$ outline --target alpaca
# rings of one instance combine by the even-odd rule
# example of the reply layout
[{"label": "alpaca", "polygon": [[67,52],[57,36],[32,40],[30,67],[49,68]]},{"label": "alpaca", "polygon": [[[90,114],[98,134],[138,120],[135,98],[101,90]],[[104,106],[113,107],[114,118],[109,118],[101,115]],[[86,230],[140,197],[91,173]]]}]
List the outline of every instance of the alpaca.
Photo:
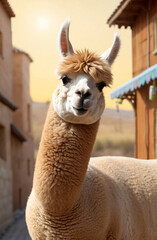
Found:
[{"label": "alpaca", "polygon": [[117,56],[120,46],[120,40],[117,34],[110,49],[100,56],[87,50],[81,51],[74,51],[69,39],[69,26],[70,22],[66,20],[61,27],[58,40],[61,57],[61,61],[57,69],[57,73],[62,82],[55,91],[51,102],[49,108],[43,131],[35,168],[32,192],[28,200],[26,210],[26,220],[29,232],[33,240],[134,240],[157,240],[157,162],[154,160],[148,161],[122,157],[106,157],[90,158],[91,153],[99,125],[99,121],[104,110],[105,102],[102,89],[106,86],[110,86],[112,82],[111,66]]}]

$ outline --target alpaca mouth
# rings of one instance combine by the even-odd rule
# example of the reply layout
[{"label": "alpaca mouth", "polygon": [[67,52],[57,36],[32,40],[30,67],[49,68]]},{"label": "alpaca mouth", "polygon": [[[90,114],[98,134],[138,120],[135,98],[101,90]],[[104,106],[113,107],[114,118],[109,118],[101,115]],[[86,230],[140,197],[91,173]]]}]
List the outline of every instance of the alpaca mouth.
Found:
[{"label": "alpaca mouth", "polygon": [[86,113],[88,110],[83,108],[79,108],[79,109],[74,107],[73,108],[76,112],[78,115],[82,115]]}]

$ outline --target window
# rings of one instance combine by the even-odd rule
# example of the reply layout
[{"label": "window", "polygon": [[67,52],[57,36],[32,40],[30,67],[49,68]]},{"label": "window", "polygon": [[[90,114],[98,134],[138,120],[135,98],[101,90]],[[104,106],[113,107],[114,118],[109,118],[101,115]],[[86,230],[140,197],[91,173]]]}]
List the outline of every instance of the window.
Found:
[{"label": "window", "polygon": [[157,159],[157,108],[154,113],[155,114],[154,118],[155,116],[155,125],[154,134],[155,134],[154,138],[155,142],[154,140],[155,146],[154,145],[155,149],[155,159]]},{"label": "window", "polygon": [[153,43],[154,53],[157,53],[157,13],[153,18]]},{"label": "window", "polygon": [[3,40],[2,37],[3,39],[2,33],[0,30],[0,57],[3,58]]},{"label": "window", "polygon": [[6,159],[6,140],[5,133],[5,129],[1,124],[0,126],[0,158],[4,160]]}]

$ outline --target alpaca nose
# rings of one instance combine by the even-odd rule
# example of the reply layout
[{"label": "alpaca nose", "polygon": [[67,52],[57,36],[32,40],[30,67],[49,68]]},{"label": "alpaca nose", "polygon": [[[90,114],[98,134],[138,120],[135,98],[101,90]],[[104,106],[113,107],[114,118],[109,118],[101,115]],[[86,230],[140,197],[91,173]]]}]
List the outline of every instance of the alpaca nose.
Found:
[{"label": "alpaca nose", "polygon": [[79,94],[79,97],[83,100],[89,98],[91,96],[91,92],[89,90],[85,92],[83,91],[77,91],[75,92],[78,96]]},{"label": "alpaca nose", "polygon": [[78,90],[75,92],[78,97],[79,97],[77,104],[79,108],[81,108],[88,109],[91,105],[91,98],[90,98],[92,94],[91,93],[88,89],[85,93],[85,91],[80,91]]}]

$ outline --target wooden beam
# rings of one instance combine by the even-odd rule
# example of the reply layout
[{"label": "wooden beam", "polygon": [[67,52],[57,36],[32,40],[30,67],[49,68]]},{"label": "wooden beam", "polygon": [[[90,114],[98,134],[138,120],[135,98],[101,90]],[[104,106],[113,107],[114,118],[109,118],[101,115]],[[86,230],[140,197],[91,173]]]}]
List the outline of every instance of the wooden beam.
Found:
[{"label": "wooden beam", "polygon": [[134,10],[130,9],[132,10],[125,10],[126,17],[127,16],[131,17],[129,16],[133,16],[137,15],[135,16],[139,15],[139,10]]},{"label": "wooden beam", "polygon": [[146,10],[147,8],[147,6],[145,2],[141,2],[140,4],[140,2],[138,3],[134,2],[136,3],[132,3],[132,6],[138,9],[142,9]]},{"label": "wooden beam", "polygon": [[12,110],[14,111],[19,108],[9,99],[3,94],[0,92],[0,102],[1,102],[11,109]]},{"label": "wooden beam", "polygon": [[118,21],[117,19],[116,24],[120,25],[119,24],[126,26],[124,25],[130,26],[135,23],[135,20],[137,19],[132,20],[134,19],[131,20],[127,19],[129,20],[124,19],[126,20],[121,19],[119,20]]},{"label": "wooden beam", "polygon": [[22,142],[27,141],[26,137],[24,135],[18,128],[15,124],[11,123],[10,128],[11,126],[11,133],[16,137]]},{"label": "wooden beam", "polygon": [[125,94],[121,97],[119,97],[120,99],[125,100],[125,99],[129,101],[133,108],[136,113],[136,92],[135,91],[133,92],[129,92],[126,94]]}]

